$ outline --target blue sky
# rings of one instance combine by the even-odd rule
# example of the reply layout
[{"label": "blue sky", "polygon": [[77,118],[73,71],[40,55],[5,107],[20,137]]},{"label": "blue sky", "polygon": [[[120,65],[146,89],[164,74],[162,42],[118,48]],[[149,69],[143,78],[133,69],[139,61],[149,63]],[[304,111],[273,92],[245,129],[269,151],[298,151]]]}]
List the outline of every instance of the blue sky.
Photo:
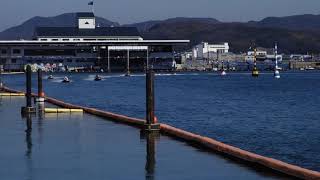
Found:
[{"label": "blue sky", "polygon": [[[113,21],[116,21],[122,24],[152,20],[165,19],[175,17],[212,17],[222,21],[240,21],[259,20],[265,17],[272,16],[281,16],[301,14],[319,14],[320,0],[232,0],[95,0],[96,15],[101,16]],[[87,4],[90,0],[8,0],[0,6],[1,23],[0,30],[19,24],[28,19],[35,16],[53,16],[67,12],[87,11],[91,10]]]}]

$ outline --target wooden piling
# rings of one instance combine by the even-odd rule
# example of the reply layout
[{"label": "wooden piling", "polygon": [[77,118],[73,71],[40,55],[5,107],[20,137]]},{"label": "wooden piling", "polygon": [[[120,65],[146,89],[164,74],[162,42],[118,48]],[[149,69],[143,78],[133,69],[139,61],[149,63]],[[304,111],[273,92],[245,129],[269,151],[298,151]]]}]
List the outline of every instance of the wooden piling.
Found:
[{"label": "wooden piling", "polygon": [[154,74],[153,70],[148,70],[147,74],[146,75],[146,121],[145,130],[150,131],[158,131],[160,130],[160,126],[159,124],[155,122],[155,104],[154,99],[155,101],[154,94]]},{"label": "wooden piling", "polygon": [[44,102],[45,98],[44,100],[43,84],[42,70],[40,69],[39,68],[37,72],[38,76],[38,97],[36,98],[36,102],[40,102],[38,103]]},{"label": "wooden piling", "polygon": [[36,111],[34,107],[32,107],[32,89],[31,91],[32,85],[32,73],[31,66],[29,65],[27,65],[26,72],[26,107],[22,107],[21,109],[21,113],[25,114],[32,113],[36,113]]}]

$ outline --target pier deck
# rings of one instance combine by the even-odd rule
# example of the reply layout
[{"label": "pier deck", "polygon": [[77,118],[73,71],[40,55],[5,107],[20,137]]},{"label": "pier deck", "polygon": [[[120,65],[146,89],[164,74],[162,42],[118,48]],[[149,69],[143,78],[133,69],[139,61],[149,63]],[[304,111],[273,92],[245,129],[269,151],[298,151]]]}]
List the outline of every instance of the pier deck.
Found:
[{"label": "pier deck", "polygon": [[[27,131],[26,119],[20,116],[20,108],[25,102],[25,97],[1,97],[0,102],[0,141],[2,145],[0,150],[0,176],[4,179],[100,179],[282,179],[286,177],[259,169],[252,168],[232,160],[205,151],[201,151],[182,142],[177,141],[166,136],[150,136],[141,134],[139,129],[111,122],[98,117],[86,114],[37,114],[32,116],[32,131]],[[54,106],[46,103],[46,108]]]}]

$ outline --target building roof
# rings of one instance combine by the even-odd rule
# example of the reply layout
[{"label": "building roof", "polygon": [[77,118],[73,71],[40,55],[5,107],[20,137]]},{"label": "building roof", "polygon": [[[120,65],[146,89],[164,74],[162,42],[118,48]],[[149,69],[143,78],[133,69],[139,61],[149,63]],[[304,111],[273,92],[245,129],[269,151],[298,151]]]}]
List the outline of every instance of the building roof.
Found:
[{"label": "building roof", "polygon": [[35,33],[36,37],[124,37],[131,37],[129,36],[141,37],[140,33],[138,32],[137,28],[133,27],[97,27],[94,29],[80,29],[76,27],[37,27]]},{"label": "building roof", "polygon": [[93,12],[78,12],[77,14],[77,18],[82,17],[95,17],[95,16]]}]

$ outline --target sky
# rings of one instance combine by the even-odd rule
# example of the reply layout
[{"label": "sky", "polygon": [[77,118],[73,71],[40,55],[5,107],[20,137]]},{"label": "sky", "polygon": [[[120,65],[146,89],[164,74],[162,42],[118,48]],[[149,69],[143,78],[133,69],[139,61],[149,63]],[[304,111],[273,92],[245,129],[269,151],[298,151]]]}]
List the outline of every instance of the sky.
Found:
[{"label": "sky", "polygon": [[[94,0],[95,6],[95,14],[104,18],[124,24],[139,22],[150,20],[159,20],[176,17],[211,17],[223,21],[229,22],[233,21],[241,22],[253,20],[260,20],[266,17],[273,16],[284,16],[302,14],[319,14],[320,0]],[[76,12],[91,11],[91,7],[87,5],[90,0],[11,0],[3,1],[0,10],[1,23],[0,26],[0,31],[10,27],[18,25],[27,20],[35,16],[45,16],[43,17],[54,16],[68,12]]]}]

